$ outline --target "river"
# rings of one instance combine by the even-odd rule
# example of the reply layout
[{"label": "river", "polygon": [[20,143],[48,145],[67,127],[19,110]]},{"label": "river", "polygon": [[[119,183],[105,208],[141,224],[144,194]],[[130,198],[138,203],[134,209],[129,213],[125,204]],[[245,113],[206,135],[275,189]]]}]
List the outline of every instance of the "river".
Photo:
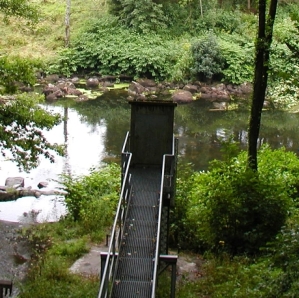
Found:
[{"label": "river", "polygon": [[[69,100],[62,100],[54,104],[45,104],[44,108],[66,116],[63,122],[45,134],[49,141],[67,145],[67,154],[63,157],[57,156],[53,165],[47,160],[41,159],[39,166],[28,173],[19,172],[18,168],[11,161],[1,160],[0,184],[4,185],[6,178],[19,176],[25,178],[25,187],[37,188],[37,184],[42,181],[48,181],[48,190],[59,186],[59,175],[65,173],[76,175],[88,174],[90,168],[98,166],[105,162],[119,162],[122,144],[126,133],[129,129],[130,123],[130,106],[126,100],[126,92],[111,92],[97,99],[79,103]],[[179,162],[192,164],[195,170],[206,170],[210,161],[216,158],[221,158],[222,142],[231,138],[240,144],[240,149],[246,149],[247,139],[248,113],[246,109],[226,111],[210,111],[208,106],[197,101],[190,104],[178,105],[175,111],[174,131],[179,140]],[[284,145],[288,150],[299,153],[299,136],[298,132],[299,114],[293,114],[277,111],[266,111],[263,113],[259,144],[269,143],[272,148],[278,148]],[[16,201],[0,203],[0,219],[14,222],[31,220],[26,215],[32,210],[38,211],[37,221],[55,221],[66,212],[63,202],[63,197],[42,195],[40,198],[30,197],[21,198]]]}]

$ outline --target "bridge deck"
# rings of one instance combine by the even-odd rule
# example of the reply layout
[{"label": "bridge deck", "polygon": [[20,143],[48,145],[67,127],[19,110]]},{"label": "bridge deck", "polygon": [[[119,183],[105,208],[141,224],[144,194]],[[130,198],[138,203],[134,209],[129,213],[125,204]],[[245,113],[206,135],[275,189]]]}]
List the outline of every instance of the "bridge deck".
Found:
[{"label": "bridge deck", "polygon": [[134,297],[145,298],[151,297],[152,283],[152,276],[154,268],[154,264],[153,260],[155,255],[157,226],[159,205],[159,201],[161,177],[161,168],[148,167],[146,168],[140,167],[129,169],[132,176],[133,194],[128,212],[127,219],[125,223],[124,236],[121,244],[119,264],[117,270],[115,282],[113,286],[112,298],[130,298]]}]

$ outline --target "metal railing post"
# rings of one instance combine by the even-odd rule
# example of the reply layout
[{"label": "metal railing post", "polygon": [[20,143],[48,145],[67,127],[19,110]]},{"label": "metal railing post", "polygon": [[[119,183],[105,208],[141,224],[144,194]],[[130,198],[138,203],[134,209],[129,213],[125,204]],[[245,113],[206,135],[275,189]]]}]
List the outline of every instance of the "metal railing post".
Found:
[{"label": "metal railing post", "polygon": [[[106,259],[104,262],[105,253],[101,254],[101,258],[103,258],[103,261],[101,265],[101,281],[99,293],[97,298],[104,298],[108,297],[111,293],[112,287],[110,281],[114,279],[115,274],[115,270],[117,269],[119,257],[118,253],[120,249],[121,241],[123,230],[122,226],[126,217],[128,204],[125,202],[130,200],[131,190],[131,176],[129,173],[129,169],[132,156],[131,152],[125,151],[129,149],[128,140],[129,142],[129,133],[127,133],[124,144],[122,150],[121,178],[121,191],[118,205],[113,226],[110,238],[110,242],[108,250],[106,254]],[[129,198],[125,197],[129,196]]]},{"label": "metal railing post", "polygon": [[108,254],[108,252],[102,252],[100,253],[101,263],[101,270],[100,272],[101,280],[103,279],[104,269],[105,271],[105,266]]},{"label": "metal railing post", "polygon": [[172,271],[171,286],[171,298],[175,298],[176,281],[176,263],[172,264]]}]

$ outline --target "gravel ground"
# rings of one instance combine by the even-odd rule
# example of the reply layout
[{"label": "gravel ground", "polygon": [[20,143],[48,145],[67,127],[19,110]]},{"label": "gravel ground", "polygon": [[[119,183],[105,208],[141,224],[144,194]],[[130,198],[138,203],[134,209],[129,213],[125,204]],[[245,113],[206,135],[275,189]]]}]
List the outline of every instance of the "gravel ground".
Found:
[{"label": "gravel ground", "polygon": [[17,297],[21,285],[26,275],[27,269],[31,254],[28,244],[25,240],[21,238],[19,233],[20,229],[24,226],[24,224],[4,221],[0,221],[0,280],[13,281],[13,288],[12,297]]}]

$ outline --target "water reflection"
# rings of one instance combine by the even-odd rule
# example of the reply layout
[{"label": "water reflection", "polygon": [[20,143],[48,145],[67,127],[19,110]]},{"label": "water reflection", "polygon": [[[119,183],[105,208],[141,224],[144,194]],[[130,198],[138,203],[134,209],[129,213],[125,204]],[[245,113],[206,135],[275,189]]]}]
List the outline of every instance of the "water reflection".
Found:
[{"label": "water reflection", "polygon": [[[58,102],[54,105],[44,105],[45,109],[57,112],[64,116],[64,120],[61,124],[45,134],[49,141],[66,145],[66,157],[56,157],[56,161],[53,165],[47,160],[42,159],[38,168],[33,170],[29,173],[20,173],[15,165],[9,161],[1,161],[0,184],[4,184],[6,177],[21,176],[25,178],[25,186],[36,188],[39,181],[49,181],[49,190],[58,186],[57,177],[62,173],[76,175],[87,174],[90,168],[98,165],[104,161],[120,161],[120,152],[125,135],[130,125],[130,107],[125,98],[125,93],[110,93],[103,97],[86,102],[77,103],[65,100]],[[249,115],[248,111],[228,111],[210,112],[208,106],[202,105],[199,101],[186,105],[179,105],[175,111],[175,123],[174,130],[179,139],[179,160],[183,163],[192,163],[195,170],[206,170],[211,160],[221,158],[222,141],[232,139],[239,143],[241,149],[246,149],[248,120]],[[299,145],[298,125],[299,115],[275,111],[268,111],[263,113],[259,144],[269,143],[273,149],[284,146],[289,150],[298,153]],[[38,220],[57,220],[65,210],[60,198],[53,196],[41,196],[41,198],[26,197],[13,202],[0,203],[0,219],[4,220],[17,221],[23,218],[23,213],[33,209],[42,211],[38,216]]]},{"label": "water reflection", "polygon": [[[7,160],[1,160],[0,183],[3,186],[7,177],[21,176],[25,179],[25,188],[30,186],[34,189],[37,189],[37,184],[41,181],[49,181],[48,189],[53,189],[59,186],[58,179],[58,175],[65,173],[76,175],[87,174],[90,168],[99,165],[104,158],[105,154],[105,147],[104,143],[106,131],[106,124],[103,120],[94,125],[82,121],[77,111],[72,108],[65,109],[65,107],[57,106],[45,106],[45,109],[54,111],[64,116],[67,111],[67,118],[59,125],[48,132],[44,133],[49,141],[61,144],[65,144],[67,148],[67,155],[64,157],[56,156],[55,163],[51,164],[47,159],[41,159],[39,166],[28,173],[19,172],[15,164]],[[19,221],[23,216],[23,212],[28,212],[33,209],[37,210],[41,209],[42,211],[38,216],[38,220],[53,219],[66,211],[60,199],[53,196],[41,196],[40,198],[30,197],[25,197],[14,202],[6,202],[0,203],[0,220]],[[58,209],[56,215],[51,214],[54,208]]]},{"label": "water reflection", "polygon": [[[224,111],[212,112],[208,111],[208,107],[202,106],[198,101],[185,106],[179,106],[176,111],[175,124],[175,129],[176,133],[179,137],[179,150],[181,154],[180,159],[184,162],[188,162],[193,163],[196,170],[206,170],[210,161],[214,159],[221,159],[222,155],[221,151],[222,147],[222,142],[232,139],[239,144],[240,150],[246,150],[248,133],[247,132],[248,127],[249,111]],[[280,111],[263,111],[262,120],[260,131],[260,137],[258,143],[259,146],[266,143],[273,148],[279,148],[283,146],[288,150],[292,151],[298,154],[299,150],[299,137],[298,132],[299,114],[292,114]]]}]

